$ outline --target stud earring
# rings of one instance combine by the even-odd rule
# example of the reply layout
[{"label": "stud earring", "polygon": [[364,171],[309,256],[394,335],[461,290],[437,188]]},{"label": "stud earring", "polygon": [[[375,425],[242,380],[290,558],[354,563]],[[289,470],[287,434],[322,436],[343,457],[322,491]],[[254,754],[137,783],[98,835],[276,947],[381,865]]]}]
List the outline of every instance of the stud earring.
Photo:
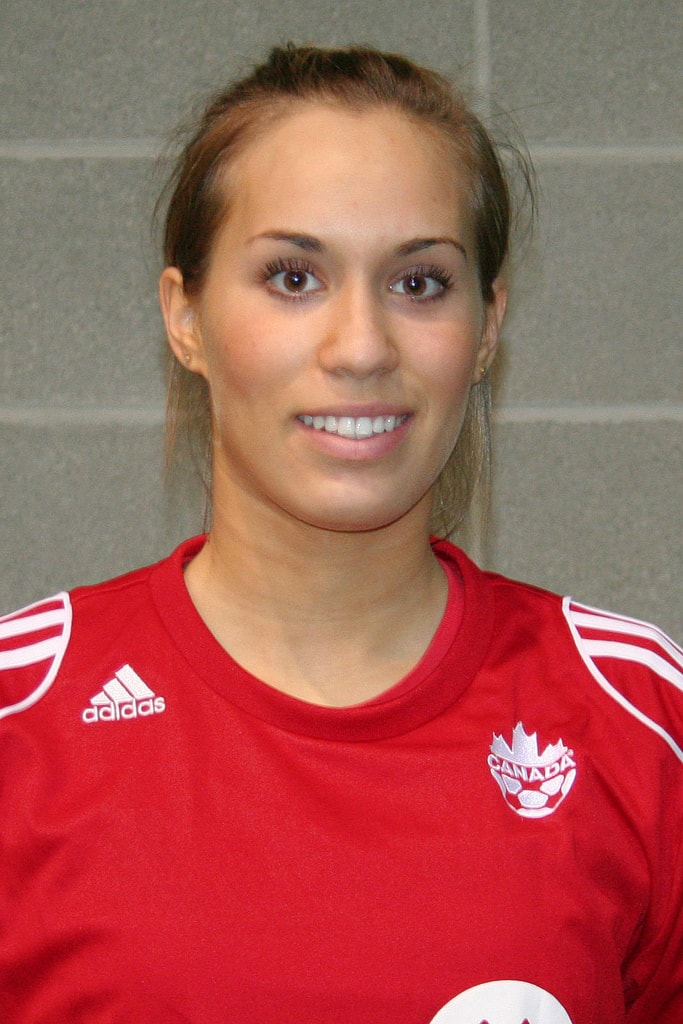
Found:
[{"label": "stud earring", "polygon": [[184,352],[184,361],[187,367],[189,365],[191,361],[191,354],[186,352],[185,354]]}]

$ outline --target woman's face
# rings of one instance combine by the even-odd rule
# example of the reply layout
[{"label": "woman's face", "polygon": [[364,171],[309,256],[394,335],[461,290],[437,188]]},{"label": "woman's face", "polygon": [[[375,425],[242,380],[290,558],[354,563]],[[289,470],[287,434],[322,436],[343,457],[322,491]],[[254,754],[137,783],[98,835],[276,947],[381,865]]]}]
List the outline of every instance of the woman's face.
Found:
[{"label": "woman's face", "polygon": [[442,142],[395,111],[379,109],[359,113],[321,104],[304,105],[250,144],[231,167],[223,186],[228,189],[230,211],[216,237],[205,281],[198,297],[185,296],[178,270],[167,269],[162,277],[161,294],[171,343],[179,358],[209,381],[214,425],[214,507],[263,525],[262,513],[336,531],[376,529],[409,515],[428,526],[432,488],[458,438],[471,386],[493,355],[505,298],[501,288],[492,307],[485,309],[480,293],[464,173],[459,178]]}]

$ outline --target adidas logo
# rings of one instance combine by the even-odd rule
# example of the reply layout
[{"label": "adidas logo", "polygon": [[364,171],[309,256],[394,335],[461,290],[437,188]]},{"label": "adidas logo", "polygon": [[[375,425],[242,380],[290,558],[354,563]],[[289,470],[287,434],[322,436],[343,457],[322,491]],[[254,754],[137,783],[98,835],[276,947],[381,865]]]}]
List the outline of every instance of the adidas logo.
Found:
[{"label": "adidas logo", "polygon": [[127,663],[116,671],[113,678],[106,683],[100,692],[90,699],[91,706],[84,709],[81,718],[86,723],[101,721],[117,721],[149,716],[163,712],[166,706],[164,698],[157,696]]}]

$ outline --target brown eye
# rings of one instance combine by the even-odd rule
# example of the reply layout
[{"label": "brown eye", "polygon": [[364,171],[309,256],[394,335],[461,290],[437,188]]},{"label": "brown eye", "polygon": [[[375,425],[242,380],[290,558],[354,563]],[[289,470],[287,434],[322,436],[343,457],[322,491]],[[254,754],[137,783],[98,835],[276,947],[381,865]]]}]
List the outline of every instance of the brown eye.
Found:
[{"label": "brown eye", "polygon": [[307,296],[321,290],[323,286],[321,282],[311,270],[295,266],[285,266],[281,265],[270,265],[267,269],[267,282],[270,288],[282,296],[295,298]]},{"label": "brown eye", "polygon": [[424,276],[418,275],[411,275],[405,279],[404,286],[406,293],[415,296],[421,296],[427,291],[427,282]]},{"label": "brown eye", "polygon": [[390,285],[390,291],[416,300],[437,298],[445,292],[450,286],[450,276],[434,267],[418,272],[414,272],[406,274]]},{"label": "brown eye", "polygon": [[288,290],[294,292],[305,291],[307,280],[308,275],[304,272],[300,271],[290,271],[283,274],[282,281],[284,287]]}]

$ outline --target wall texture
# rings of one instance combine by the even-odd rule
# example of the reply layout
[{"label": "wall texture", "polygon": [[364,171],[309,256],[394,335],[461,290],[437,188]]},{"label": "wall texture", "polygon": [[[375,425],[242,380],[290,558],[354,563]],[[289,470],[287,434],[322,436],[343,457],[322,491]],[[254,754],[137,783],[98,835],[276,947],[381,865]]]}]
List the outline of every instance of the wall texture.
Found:
[{"label": "wall texture", "polygon": [[186,477],[167,487],[162,472],[163,355],[155,297],[157,262],[150,240],[150,212],[161,177],[156,157],[169,130],[192,110],[193,102],[284,39],[332,44],[368,41],[461,75],[487,115],[500,107],[511,112],[527,137],[541,183],[541,219],[534,243],[515,273],[515,290],[498,377],[493,520],[478,553],[489,567],[654,621],[683,638],[681,523],[683,503],[683,346],[681,340],[682,45],[683,17],[679,0],[519,0],[379,0],[332,5],[275,0],[4,0],[0,6],[0,488],[0,610],[8,610],[55,589],[97,580],[159,557],[186,534],[201,529],[203,497]]}]

